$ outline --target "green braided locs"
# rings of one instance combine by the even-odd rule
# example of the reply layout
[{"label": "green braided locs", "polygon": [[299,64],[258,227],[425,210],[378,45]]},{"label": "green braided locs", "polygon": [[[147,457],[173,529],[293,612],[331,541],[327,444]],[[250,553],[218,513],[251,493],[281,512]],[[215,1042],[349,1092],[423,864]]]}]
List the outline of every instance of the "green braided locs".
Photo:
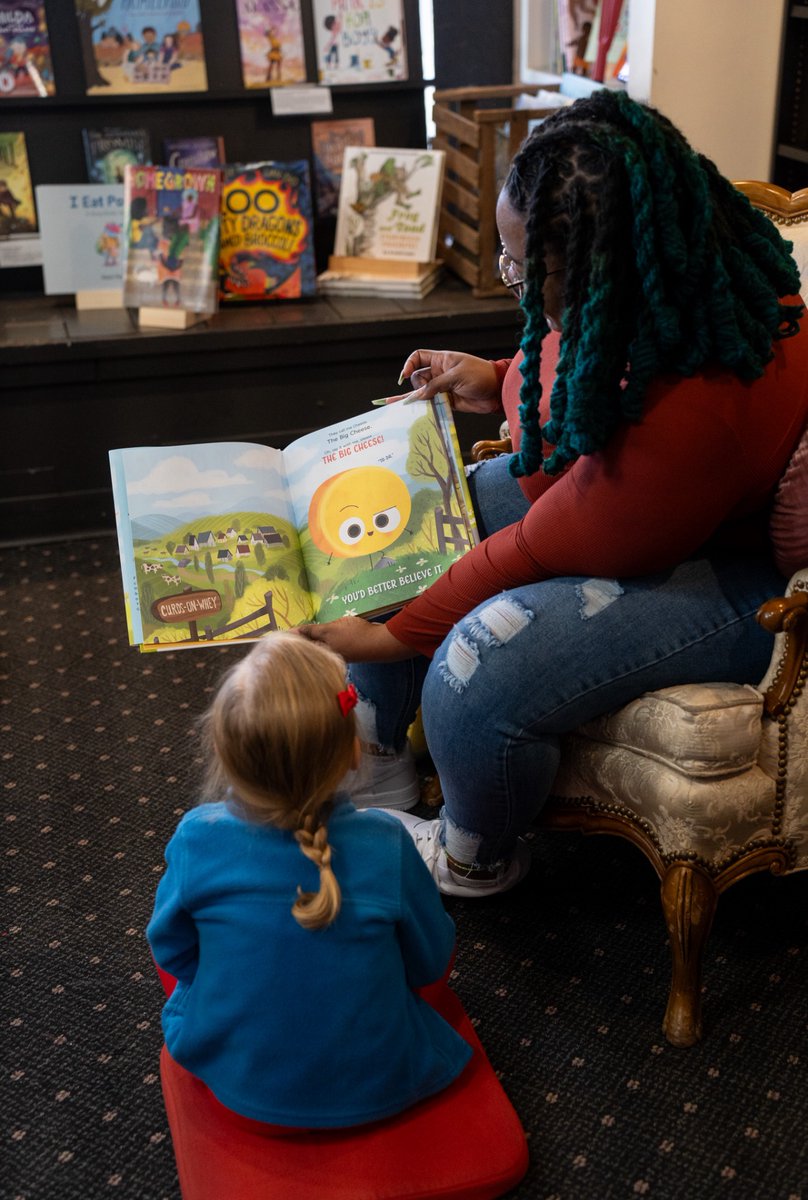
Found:
[{"label": "green braided locs", "polygon": [[535,224],[536,216],[548,206],[542,195],[554,173],[552,155],[548,154],[540,165],[533,184],[535,203],[527,210],[526,221],[527,251],[525,291],[521,301],[526,320],[521,343],[523,358],[520,368],[523,379],[520,391],[519,413],[521,432],[520,454],[512,456],[509,466],[511,474],[522,475],[531,473],[540,467],[543,461],[543,451],[541,433],[539,426],[539,409],[542,392],[540,377],[541,346],[550,329],[544,314],[543,293],[546,271],[543,256],[531,255],[531,247],[540,239]]},{"label": "green braided locs", "polygon": [[[790,249],[773,224],[724,178],[660,113],[605,88],[548,118],[520,149],[505,186],[509,200],[525,216],[526,236],[523,355],[520,401],[521,447],[509,466],[514,475],[557,471],[580,456],[602,449],[621,421],[639,421],[649,383],[661,373],[691,374],[709,364],[724,366],[746,381],[759,377],[772,357],[772,340],[796,333],[803,308],[780,300],[799,292],[799,276]],[[548,422],[539,430],[541,344],[548,330],[543,308],[544,258],[551,249],[565,262],[563,333]],[[541,434],[555,447],[547,459],[543,458]]]},{"label": "green braided locs", "polygon": [[514,475],[522,475],[534,472],[543,461],[541,432],[539,428],[538,409],[542,393],[539,367],[542,341],[550,330],[543,312],[542,288],[544,280],[543,273],[537,273],[527,283],[523,299],[526,321],[521,343],[523,358],[520,368],[523,379],[520,391],[519,417],[522,434],[520,452],[512,457],[509,464],[509,472]]}]

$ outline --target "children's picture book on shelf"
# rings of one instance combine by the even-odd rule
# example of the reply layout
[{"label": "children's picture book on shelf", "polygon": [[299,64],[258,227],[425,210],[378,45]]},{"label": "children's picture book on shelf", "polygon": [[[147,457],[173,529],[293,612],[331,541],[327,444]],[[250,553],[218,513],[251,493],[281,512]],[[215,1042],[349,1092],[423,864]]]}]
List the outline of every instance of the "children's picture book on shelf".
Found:
[{"label": "children's picture book on shelf", "polygon": [[124,184],[96,184],[66,185],[38,185],[36,195],[41,230],[44,288],[45,294],[72,294],[83,292],[107,291],[120,296],[123,281],[122,244],[124,197]]},{"label": "children's picture book on shelf", "polygon": [[345,148],[339,198],[334,250],[334,256],[422,262],[432,262],[435,258],[445,155],[444,151],[392,148],[369,148],[360,146]]},{"label": "children's picture book on shelf", "polygon": [[368,616],[396,609],[423,590],[479,540],[449,405],[442,394],[433,400],[378,407],[301,437],[281,451],[263,445],[233,442],[111,450],[110,460],[123,585],[130,644],[153,650],[257,639],[267,633],[353,614]]},{"label": "children's picture book on shelf", "polygon": [[43,0],[0,0],[0,100],[10,98],[46,97],[54,94],[55,87],[45,6]]},{"label": "children's picture book on shelf", "polygon": [[87,0],[74,0],[88,95],[136,94],[140,95],[163,92],[182,93],[208,90],[199,0],[107,0],[103,5]]},{"label": "children's picture book on shelf", "polygon": [[179,168],[217,168],[223,166],[225,161],[224,140],[222,136],[209,135],[183,137],[167,137],[163,139],[163,162],[170,167]]},{"label": "children's picture book on shelf", "polygon": [[375,146],[375,125],[372,117],[311,121],[311,133],[316,209],[318,217],[331,217],[337,215],[340,183],[342,172],[345,147],[350,146]]},{"label": "children's picture book on shelf", "polygon": [[306,82],[305,52],[300,0],[235,0],[241,57],[243,85],[248,89],[263,88]]},{"label": "children's picture book on shelf", "polygon": [[288,299],[315,296],[316,288],[311,191],[308,161],[266,162],[227,165],[223,172],[221,211],[221,236],[219,256],[219,295],[222,302]]},{"label": "children's picture book on shelf", "polygon": [[0,237],[36,234],[38,227],[34,195],[28,159],[25,133],[19,132],[0,133]]},{"label": "children's picture book on shelf", "polygon": [[20,131],[0,133],[0,268],[35,265],[41,263],[41,241],[39,235],[34,193],[27,155],[25,134]]},{"label": "children's picture book on shelf", "polygon": [[124,192],[124,303],[129,308],[174,308],[195,313],[211,313],[217,309],[217,269],[220,217],[221,173],[218,169],[179,170],[158,166],[128,166],[125,171]]},{"label": "children's picture book on shelf", "polygon": [[318,80],[327,85],[374,83],[408,80],[405,21],[402,0],[313,0],[313,16],[316,44]]},{"label": "children's picture book on shelf", "polygon": [[152,162],[150,138],[148,131],[142,128],[104,127],[82,129],[82,137],[88,181],[92,183],[123,184],[125,166],[139,164],[148,166]]}]

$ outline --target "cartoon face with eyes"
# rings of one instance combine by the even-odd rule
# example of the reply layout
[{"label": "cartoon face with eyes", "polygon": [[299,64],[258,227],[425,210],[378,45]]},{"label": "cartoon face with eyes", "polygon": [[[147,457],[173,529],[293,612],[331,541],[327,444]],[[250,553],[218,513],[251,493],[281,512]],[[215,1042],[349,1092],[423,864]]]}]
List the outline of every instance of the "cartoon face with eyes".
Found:
[{"label": "cartoon face with eyes", "polygon": [[389,468],[378,466],[367,466],[347,469],[325,481],[316,490],[309,506],[309,529],[315,545],[326,554],[348,559],[373,554],[390,546],[404,532],[411,510],[410,495],[403,481]]}]

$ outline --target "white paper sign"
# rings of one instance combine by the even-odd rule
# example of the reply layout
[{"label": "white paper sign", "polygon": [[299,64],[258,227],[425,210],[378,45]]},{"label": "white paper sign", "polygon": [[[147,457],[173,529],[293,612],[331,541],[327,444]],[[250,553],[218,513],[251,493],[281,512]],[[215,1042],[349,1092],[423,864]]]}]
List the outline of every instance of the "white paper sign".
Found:
[{"label": "white paper sign", "polygon": [[333,108],[330,88],[314,85],[304,85],[300,86],[287,86],[273,89],[270,94],[273,116],[295,115],[310,113],[331,113]]}]

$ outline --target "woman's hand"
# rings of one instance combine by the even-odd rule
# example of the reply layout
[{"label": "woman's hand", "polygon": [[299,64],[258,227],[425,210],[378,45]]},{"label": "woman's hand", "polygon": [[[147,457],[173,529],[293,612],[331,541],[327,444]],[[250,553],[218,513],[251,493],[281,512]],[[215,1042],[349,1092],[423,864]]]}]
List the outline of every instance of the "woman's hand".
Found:
[{"label": "woman's hand", "polygon": [[300,626],[293,631],[311,640],[323,643],[344,658],[346,662],[361,662],[365,661],[392,662],[415,657],[416,653],[388,632],[385,625],[368,621],[359,617],[349,616],[322,625],[314,624]]},{"label": "woman's hand", "polygon": [[388,401],[431,398],[439,392],[447,393],[451,407],[460,411],[486,413],[497,411],[501,406],[500,383],[493,362],[467,353],[419,349],[408,355],[401,374],[401,380],[408,378],[415,391],[404,396],[390,397]]}]

